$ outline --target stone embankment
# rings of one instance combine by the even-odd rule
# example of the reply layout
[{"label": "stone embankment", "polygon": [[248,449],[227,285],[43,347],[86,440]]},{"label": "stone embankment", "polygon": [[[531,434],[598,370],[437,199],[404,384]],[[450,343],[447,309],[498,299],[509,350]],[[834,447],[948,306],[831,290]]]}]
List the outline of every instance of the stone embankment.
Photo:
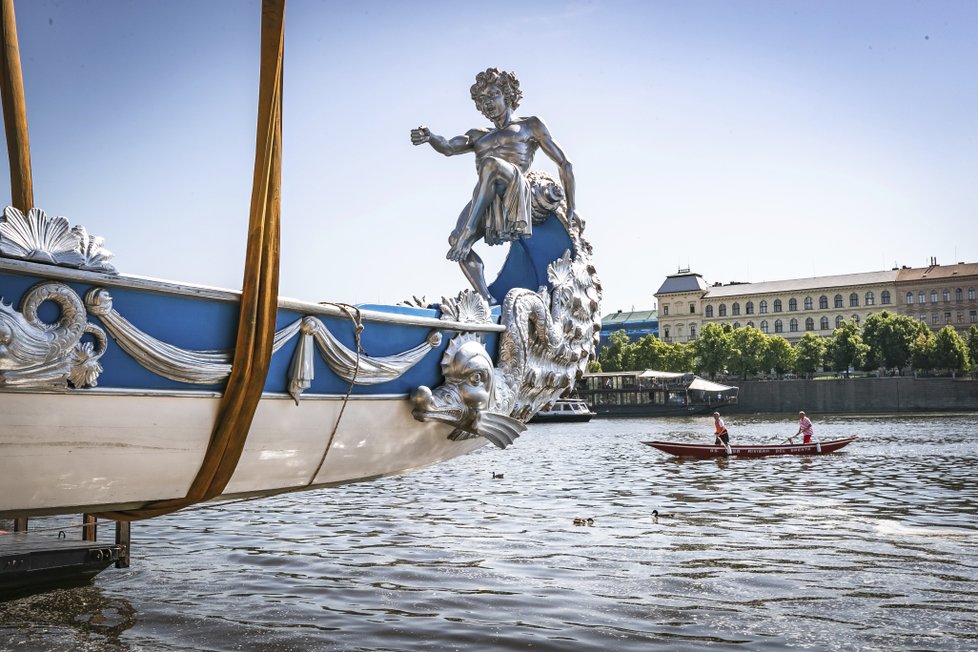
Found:
[{"label": "stone embankment", "polygon": [[795,412],[801,410],[824,413],[922,412],[931,411],[978,411],[978,380],[970,378],[939,378],[883,377],[871,378],[761,381],[757,380],[737,381],[732,379],[728,382],[741,388],[736,413]]}]

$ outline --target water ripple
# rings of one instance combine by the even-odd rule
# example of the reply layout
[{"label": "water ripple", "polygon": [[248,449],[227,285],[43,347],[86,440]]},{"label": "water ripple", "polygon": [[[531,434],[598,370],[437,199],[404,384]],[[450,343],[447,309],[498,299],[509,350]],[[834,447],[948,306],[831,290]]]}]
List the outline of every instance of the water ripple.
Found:
[{"label": "water ripple", "polygon": [[[840,453],[826,456],[693,461],[671,458],[639,443],[648,439],[710,440],[710,419],[611,420],[532,427],[512,450],[482,449],[457,460],[409,475],[317,492],[213,507],[133,525],[133,567],[103,573],[92,586],[0,603],[0,649],[159,650],[254,650],[258,651],[466,649],[765,650],[794,647],[825,650],[892,649],[966,650],[978,648],[978,465],[971,441],[978,417],[969,415],[830,417],[816,420],[822,440],[855,434],[861,438]],[[735,440],[777,442],[793,432],[794,423],[746,416],[728,419]]]}]

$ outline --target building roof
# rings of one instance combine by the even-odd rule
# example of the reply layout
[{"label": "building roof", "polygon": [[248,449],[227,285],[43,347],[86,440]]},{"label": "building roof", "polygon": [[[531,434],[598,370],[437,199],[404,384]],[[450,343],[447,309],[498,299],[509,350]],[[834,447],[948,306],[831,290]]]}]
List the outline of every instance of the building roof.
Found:
[{"label": "building roof", "polygon": [[676,274],[667,276],[666,279],[655,294],[658,295],[662,294],[688,292],[700,291],[707,290],[707,285],[699,273],[681,272]]},{"label": "building roof", "polygon": [[636,311],[618,311],[602,317],[602,327],[610,325],[623,325],[627,323],[648,322],[657,321],[658,317],[657,310],[646,310]]},{"label": "building roof", "polygon": [[953,265],[933,265],[921,268],[906,268],[898,270],[897,282],[935,281],[940,280],[952,280],[966,276],[974,277],[978,275],[978,263],[960,263]]},{"label": "building roof", "polygon": [[890,270],[884,271],[794,279],[753,283],[742,283],[720,286],[709,287],[703,299],[712,299],[747,295],[824,290],[852,286],[876,284],[895,283],[899,272],[908,270]]}]

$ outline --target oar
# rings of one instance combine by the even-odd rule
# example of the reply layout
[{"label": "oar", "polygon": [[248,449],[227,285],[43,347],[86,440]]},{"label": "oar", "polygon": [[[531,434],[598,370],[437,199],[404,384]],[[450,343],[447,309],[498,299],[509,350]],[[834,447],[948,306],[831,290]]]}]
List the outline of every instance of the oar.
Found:
[{"label": "oar", "polygon": [[724,442],[721,438],[721,444],[725,449],[727,456],[732,456],[732,450],[729,444],[730,443]]}]

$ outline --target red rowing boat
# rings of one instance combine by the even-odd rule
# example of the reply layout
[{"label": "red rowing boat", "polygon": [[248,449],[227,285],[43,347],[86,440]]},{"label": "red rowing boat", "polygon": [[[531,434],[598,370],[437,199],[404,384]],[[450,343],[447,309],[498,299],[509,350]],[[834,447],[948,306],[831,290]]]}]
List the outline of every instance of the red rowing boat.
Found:
[{"label": "red rowing boat", "polygon": [[814,442],[807,444],[761,444],[731,445],[729,454],[726,447],[709,444],[703,444],[657,441],[648,441],[643,443],[666,453],[682,457],[708,458],[717,457],[759,457],[773,455],[817,455],[836,452],[858,438],[855,436],[823,442]]}]

